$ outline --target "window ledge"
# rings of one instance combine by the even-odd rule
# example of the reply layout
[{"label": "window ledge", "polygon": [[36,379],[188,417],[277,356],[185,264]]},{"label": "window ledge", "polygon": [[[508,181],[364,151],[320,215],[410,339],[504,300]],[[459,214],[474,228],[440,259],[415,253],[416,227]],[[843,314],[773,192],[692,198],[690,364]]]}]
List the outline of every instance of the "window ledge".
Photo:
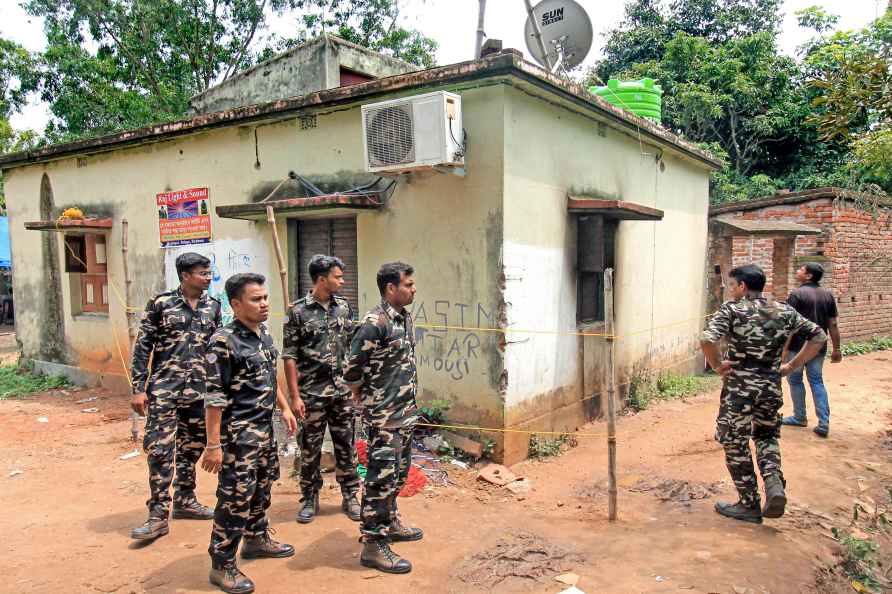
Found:
[{"label": "window ledge", "polygon": [[105,321],[109,320],[109,314],[102,312],[83,312],[81,313],[75,314],[72,316],[74,321],[92,322]]}]

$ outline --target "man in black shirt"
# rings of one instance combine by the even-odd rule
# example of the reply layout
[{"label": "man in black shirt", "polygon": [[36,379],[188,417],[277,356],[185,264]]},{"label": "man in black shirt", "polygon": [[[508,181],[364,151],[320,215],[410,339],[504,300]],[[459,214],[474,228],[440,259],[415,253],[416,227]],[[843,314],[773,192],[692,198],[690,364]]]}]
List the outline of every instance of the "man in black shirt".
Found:
[{"label": "man in black shirt", "polygon": [[[835,300],[831,292],[818,285],[824,273],[823,267],[816,263],[808,263],[797,269],[796,278],[802,285],[794,290],[787,299],[787,303],[798,311],[803,316],[819,325],[830,337],[832,344],[831,362],[836,363],[841,362],[840,338],[837,320],[838,312]],[[823,383],[822,368],[827,349],[826,344],[820,353],[805,365],[805,371],[812,392],[818,423],[814,430],[815,434],[826,438],[829,434],[829,421],[830,411],[827,391]],[[794,409],[794,414],[783,419],[783,425],[806,427],[807,423],[805,400],[805,387],[803,381],[803,369],[790,374],[788,378]],[[804,346],[805,340],[798,334],[791,338],[788,349],[791,354],[797,353]]]}]

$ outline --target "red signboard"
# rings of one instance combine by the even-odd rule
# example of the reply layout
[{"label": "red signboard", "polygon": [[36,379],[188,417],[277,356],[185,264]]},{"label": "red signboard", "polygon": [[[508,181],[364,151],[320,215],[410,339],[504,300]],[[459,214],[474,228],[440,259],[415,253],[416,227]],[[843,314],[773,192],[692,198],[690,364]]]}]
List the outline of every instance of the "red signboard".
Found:
[{"label": "red signboard", "polygon": [[211,234],[208,188],[193,188],[190,189],[156,194],[156,199],[158,210],[161,247],[169,247],[192,244],[209,243]]}]

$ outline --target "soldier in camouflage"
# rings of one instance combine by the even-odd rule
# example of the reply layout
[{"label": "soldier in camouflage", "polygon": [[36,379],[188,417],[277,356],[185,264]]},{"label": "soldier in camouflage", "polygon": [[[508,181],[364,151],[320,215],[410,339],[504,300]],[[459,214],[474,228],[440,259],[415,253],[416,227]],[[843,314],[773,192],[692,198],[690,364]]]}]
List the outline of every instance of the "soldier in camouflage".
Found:
[{"label": "soldier in camouflage", "polygon": [[403,525],[397,509],[397,497],[405,483],[411,466],[411,442],[418,413],[416,402],[417,382],[414,335],[411,314],[404,308],[413,302],[416,290],[412,266],[399,262],[383,264],[377,275],[377,283],[382,299],[381,303],[365,315],[352,341],[349,358],[344,374],[344,382],[351,388],[355,402],[363,406],[363,419],[368,429],[368,465],[362,500],[361,531],[364,545],[360,560],[362,565],[390,573],[409,573],[412,564],[389,549],[392,542],[420,540],[423,536],[422,530]]},{"label": "soldier in camouflage", "polygon": [[[819,352],[827,339],[822,329],[785,304],[770,301],[760,295],[766,281],[763,271],[756,264],[734,268],[729,274],[729,287],[733,300],[724,303],[712,318],[702,336],[701,345],[709,365],[724,378],[715,439],[724,447],[727,467],[739,494],[739,501],[733,504],[718,502],[714,508],[721,515],[742,521],[761,523],[763,518],[777,518],[783,516],[786,500],[779,444],[781,420],[779,412],[783,402],[781,378],[802,366]],[[788,363],[781,365],[782,352],[789,337],[801,331],[808,341],[805,347]],[[755,444],[756,458],[765,485],[766,505],[761,508],[757,479],[749,444],[750,437]],[[724,337],[729,344],[726,360],[721,360],[718,344]]]},{"label": "soldier in camouflage", "polygon": [[241,553],[244,559],[289,557],[294,554],[293,546],[274,541],[271,537],[266,511],[270,507],[272,486],[279,477],[279,461],[273,434],[273,413],[277,403],[282,412],[282,418],[291,434],[296,430],[297,422],[284,396],[277,388],[277,352],[270,335],[263,324],[269,317],[268,296],[263,275],[247,273],[234,275],[226,281],[226,293],[236,318],[213,335],[206,357],[207,391],[205,398],[207,443],[201,468],[219,475],[214,523],[209,549],[212,564],[209,581],[229,594],[245,594],[254,591],[254,583],[238,569],[235,559],[241,538],[246,538]]},{"label": "soldier in camouflage", "polygon": [[354,329],[353,313],[348,301],[337,295],[343,283],[344,263],[336,257],[316,255],[309,260],[308,271],[314,287],[306,296],[292,304],[283,329],[284,342],[283,357],[292,408],[305,421],[302,433],[302,461],[300,485],[304,504],[297,517],[299,523],[309,523],[314,519],[319,507],[319,491],[323,484],[320,466],[323,439],[327,425],[331,434],[336,462],[336,478],[343,494],[342,509],[353,521],[360,521],[360,506],[356,496],[361,485],[357,471],[354,438],[354,415],[350,391],[342,382],[343,365]]},{"label": "soldier in camouflage", "polygon": [[143,447],[147,454],[150,493],[148,521],[131,532],[132,539],[151,540],[169,533],[168,520],[171,501],[169,490],[174,481],[173,518],[210,520],[214,515],[211,509],[198,503],[195,496],[195,466],[201,455],[205,441],[203,401],[205,389],[204,356],[209,339],[221,322],[221,303],[205,293],[211,281],[210,260],[196,253],[183,253],[175,261],[181,284],[177,290],[160,294],[148,303],[133,350],[131,378],[134,396],[131,405],[134,411],[147,416]]}]

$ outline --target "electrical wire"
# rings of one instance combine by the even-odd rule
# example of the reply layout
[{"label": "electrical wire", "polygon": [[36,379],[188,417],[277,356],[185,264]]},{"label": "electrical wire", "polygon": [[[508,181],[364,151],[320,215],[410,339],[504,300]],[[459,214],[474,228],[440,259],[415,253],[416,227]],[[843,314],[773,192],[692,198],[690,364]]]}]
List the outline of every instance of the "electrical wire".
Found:
[{"label": "electrical wire", "polygon": [[449,129],[450,135],[454,143],[460,147],[459,156],[464,157],[467,152],[467,147],[468,135],[465,129],[462,129],[463,137],[464,142],[460,142],[456,140],[453,130],[452,125],[453,119],[449,117]]}]

